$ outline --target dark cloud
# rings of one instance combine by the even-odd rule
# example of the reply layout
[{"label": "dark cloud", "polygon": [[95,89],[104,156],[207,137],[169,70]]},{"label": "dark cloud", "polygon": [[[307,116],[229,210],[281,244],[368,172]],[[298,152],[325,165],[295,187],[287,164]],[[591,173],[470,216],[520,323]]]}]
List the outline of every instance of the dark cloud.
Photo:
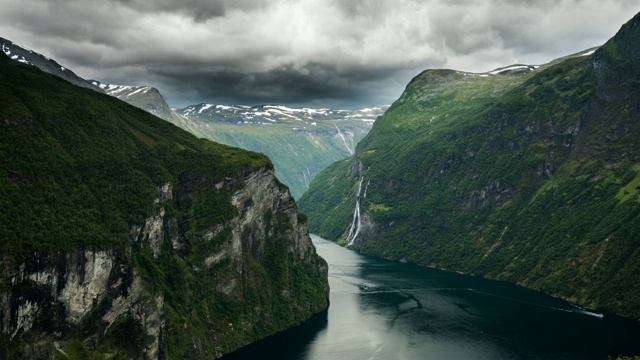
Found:
[{"label": "dark cloud", "polygon": [[214,17],[224,16],[225,12],[224,1],[209,1],[187,0],[176,1],[172,0],[157,0],[153,1],[143,0],[112,0],[136,10],[138,12],[142,13],[165,12],[179,12],[187,14],[192,17],[197,23]]},{"label": "dark cloud", "polygon": [[154,71],[152,75],[157,77],[158,81],[187,96],[181,102],[199,99],[203,101],[232,104],[237,104],[240,98],[245,105],[272,103],[292,105],[317,104],[325,104],[325,106],[363,106],[382,103],[379,92],[386,90],[384,82],[380,80],[396,69],[381,69],[375,70],[363,69],[363,71],[342,74],[334,64],[310,63],[301,68],[288,64],[260,73],[247,73],[228,69],[187,74],[178,68],[173,71],[165,69]]},{"label": "dark cloud", "polygon": [[3,0],[0,16],[0,35],[56,59],[83,77],[121,84],[148,84],[158,87],[172,105],[181,106],[204,101],[231,104],[273,103],[354,106],[365,104],[389,103],[396,99],[410,78],[425,69],[445,67],[468,71],[484,71],[515,63],[538,64],[603,43],[625,22],[640,10],[638,0],[341,0],[46,0]]},{"label": "dark cloud", "polygon": [[107,0],[109,1],[121,4],[138,12],[146,14],[162,12],[171,13],[182,13],[192,18],[196,22],[202,22],[214,18],[224,16],[228,10],[254,11],[259,10],[267,4],[267,0],[164,0],[156,0],[152,1],[144,0]]}]

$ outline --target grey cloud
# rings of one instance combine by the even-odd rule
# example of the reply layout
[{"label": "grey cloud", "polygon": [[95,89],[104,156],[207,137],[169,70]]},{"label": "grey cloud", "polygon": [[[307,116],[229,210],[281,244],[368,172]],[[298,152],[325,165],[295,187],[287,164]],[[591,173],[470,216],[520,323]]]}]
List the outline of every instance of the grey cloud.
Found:
[{"label": "grey cloud", "polygon": [[640,9],[637,0],[277,0],[4,0],[0,17],[0,35],[51,57],[83,76],[113,83],[151,85],[160,88],[172,105],[184,105],[193,102],[317,104],[370,104],[393,101],[412,77],[426,68],[446,67],[469,71],[485,71],[517,62],[538,63],[601,44]]},{"label": "grey cloud", "polygon": [[275,103],[298,105],[316,103],[332,104],[338,106],[347,106],[355,104],[372,105],[371,99],[375,98],[379,101],[389,102],[379,93],[388,91],[383,81],[388,74],[398,72],[392,69],[367,70],[343,74],[332,64],[310,63],[299,69],[290,63],[266,72],[258,73],[246,73],[227,69],[216,71],[186,73],[179,69],[165,69],[152,72],[160,82],[180,93],[187,93],[190,98],[205,99],[201,102],[214,102],[232,104],[237,104],[240,98],[244,104]]},{"label": "grey cloud", "polygon": [[394,7],[401,6],[404,4],[391,0],[352,0],[348,1],[342,0],[332,0],[332,4],[338,8],[347,19],[353,19],[359,17],[363,17],[374,20],[379,20]]},{"label": "grey cloud", "polygon": [[202,22],[212,18],[224,16],[228,10],[233,10],[252,11],[261,8],[267,4],[267,0],[164,0],[156,0],[152,1],[144,0],[109,0],[129,7],[139,12],[147,14],[151,12],[178,12],[189,16],[193,18],[195,22]]}]

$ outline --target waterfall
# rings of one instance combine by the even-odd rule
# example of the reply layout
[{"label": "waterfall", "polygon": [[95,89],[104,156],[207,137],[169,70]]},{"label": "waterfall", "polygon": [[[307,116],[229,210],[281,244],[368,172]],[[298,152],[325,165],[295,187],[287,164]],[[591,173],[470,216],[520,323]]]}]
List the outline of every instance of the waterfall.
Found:
[{"label": "waterfall", "polygon": [[360,229],[361,225],[360,206],[360,195],[362,188],[362,184],[364,180],[363,176],[360,177],[358,192],[356,196],[356,204],[355,208],[352,223],[348,235],[346,239],[347,243],[347,247],[352,246],[355,240],[359,234]]},{"label": "waterfall", "polygon": [[352,155],[354,154],[353,150],[349,147],[345,138],[338,127],[334,123],[334,125],[338,132],[339,137],[341,138],[344,144],[348,151],[349,151],[350,155]]}]

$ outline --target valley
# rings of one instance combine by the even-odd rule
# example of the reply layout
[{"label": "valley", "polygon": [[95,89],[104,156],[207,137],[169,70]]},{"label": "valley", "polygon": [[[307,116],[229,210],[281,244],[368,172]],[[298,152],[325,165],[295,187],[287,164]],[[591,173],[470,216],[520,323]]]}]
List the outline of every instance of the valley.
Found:
[{"label": "valley", "polygon": [[[94,39],[84,51],[73,50],[77,65],[103,75],[120,68],[119,80],[134,73],[170,88],[169,102],[152,83],[119,85],[82,77],[56,60],[0,37],[0,297],[0,359],[327,359],[340,358],[531,359],[635,359],[640,353],[640,114],[640,12],[604,44],[540,63],[516,63],[481,72],[448,69],[448,57],[460,56],[455,64],[482,61],[491,54],[481,36],[497,36],[507,24],[491,19],[491,32],[452,36],[412,32],[399,39],[387,26],[375,43],[400,45],[415,37],[432,45],[426,52],[383,50],[408,59],[395,65],[361,39],[350,47],[344,45],[361,30],[350,30],[332,40],[329,54],[315,54],[316,42],[294,42],[313,59],[297,64],[282,44],[254,44],[249,56],[234,58],[257,32],[235,44],[214,40],[196,45],[180,35],[189,51],[161,36],[171,51],[156,57],[154,41],[115,45],[119,37]],[[248,11],[244,5],[216,4],[188,27],[191,35]],[[423,64],[442,64],[418,71],[391,105],[362,105],[389,92],[399,79],[379,81],[380,73],[398,77]],[[158,10],[173,27],[189,18],[190,12],[166,5]],[[62,37],[54,51],[61,53],[84,42]],[[344,9],[355,22],[366,17],[361,4]],[[127,3],[109,5],[138,13],[145,6]],[[442,26],[443,19],[423,18],[427,28]],[[275,51],[267,57],[256,55],[267,47]],[[171,107],[172,98],[192,105]],[[160,69],[167,58],[177,63]],[[463,25],[476,18],[461,17]],[[368,57],[382,61],[372,66]]]}]

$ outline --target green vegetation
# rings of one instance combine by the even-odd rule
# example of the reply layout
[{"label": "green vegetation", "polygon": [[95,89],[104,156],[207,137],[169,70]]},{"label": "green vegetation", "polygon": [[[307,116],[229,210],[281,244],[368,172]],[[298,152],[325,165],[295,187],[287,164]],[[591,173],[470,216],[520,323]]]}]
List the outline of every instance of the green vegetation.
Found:
[{"label": "green vegetation", "polygon": [[640,71],[640,15],[625,25],[617,36],[592,55],[565,57],[530,72],[488,76],[470,75],[448,70],[427,70],[413,79],[403,94],[376,123],[371,131],[358,145],[354,157],[331,165],[317,176],[299,202],[300,209],[308,215],[311,232],[343,243],[352,222],[359,179],[363,176],[366,192],[360,196],[361,212],[365,221],[354,247],[364,253],[514,282],[586,305],[640,319],[640,206],[638,169],[640,162],[640,91],[635,81]]},{"label": "green vegetation", "polygon": [[[57,77],[11,60],[0,53],[0,208],[0,241],[2,274],[8,274],[25,262],[32,264],[44,259],[64,268],[65,254],[86,249],[108,249],[114,252],[121,278],[130,282],[133,272],[141,277],[150,297],[143,301],[155,306],[157,295],[164,299],[164,322],[161,351],[164,358],[214,358],[248,343],[300,323],[327,306],[325,262],[311,252],[303,261],[292,248],[294,225],[280,211],[265,217],[264,225],[270,227],[269,235],[259,252],[252,248],[243,249],[242,259],[226,258],[207,267],[205,258],[220,251],[232,239],[229,221],[239,215],[231,200],[233,192],[243,187],[245,176],[261,169],[273,169],[273,165],[264,155],[199,139],[169,123],[107,95],[72,85]],[[118,294],[108,289],[105,297],[77,327],[62,322],[64,311],[56,300],[43,298],[48,291],[26,280],[20,288],[9,285],[10,274],[0,278],[0,291],[20,298],[22,290],[34,303],[47,304],[41,311],[54,317],[35,322],[29,331],[20,331],[16,336],[0,335],[0,357],[18,358],[27,357],[86,359],[140,359],[151,340],[132,316],[123,316],[110,326],[101,320]],[[163,225],[166,235],[155,256],[146,244],[133,243],[132,229],[160,210],[165,212]],[[170,198],[159,199],[160,188],[167,183],[173,184]],[[224,229],[207,241],[204,234],[223,225]],[[174,248],[170,240],[176,240],[183,246]],[[303,215],[298,215],[297,221],[307,220]]]},{"label": "green vegetation", "polygon": [[316,120],[316,124],[312,126],[300,120],[295,120],[282,116],[274,123],[267,125],[242,123],[242,117],[237,118],[241,123],[225,118],[214,117],[206,113],[190,115],[191,122],[180,122],[180,126],[196,135],[213,141],[262,153],[266,155],[273,161],[277,177],[290,188],[292,195],[297,199],[306,191],[312,178],[323,169],[334,162],[348,157],[350,154],[341,137],[337,135],[336,125],[340,130],[351,148],[368,133],[371,127],[371,123],[356,119],[324,120]]},{"label": "green vegetation", "polygon": [[[187,172],[198,172],[211,183],[222,181],[228,176],[242,176],[253,169],[272,166],[266,156],[198,139],[168,123],[162,122],[145,112],[102,94],[73,86],[53,75],[45,74],[2,57],[0,77],[0,153],[2,157],[2,173],[0,177],[0,217],[8,220],[0,228],[0,245],[5,255],[19,255],[33,250],[50,251],[68,250],[83,245],[121,247],[129,242],[128,233],[130,224],[142,224],[151,211],[158,186],[167,182],[178,183],[178,175]],[[210,208],[224,199],[217,199],[216,203],[202,204]]]}]

